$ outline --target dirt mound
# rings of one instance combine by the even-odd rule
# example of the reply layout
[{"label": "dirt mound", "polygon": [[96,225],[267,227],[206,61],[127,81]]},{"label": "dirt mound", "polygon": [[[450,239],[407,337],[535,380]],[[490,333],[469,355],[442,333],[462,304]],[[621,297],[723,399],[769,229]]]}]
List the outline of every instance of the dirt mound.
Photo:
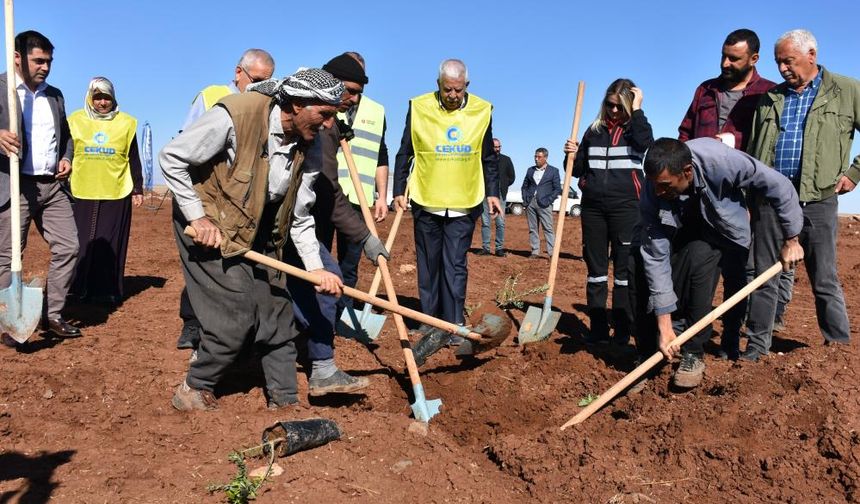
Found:
[{"label": "dirt mound", "polygon": [[[652,502],[858,502],[860,498],[860,404],[857,345],[823,346],[805,273],[798,274],[795,295],[787,315],[788,329],[774,340],[774,352],[759,364],[735,364],[706,357],[706,379],[700,388],[680,395],[667,389],[670,367],[665,365],[640,393],[620,397],[584,423],[561,433],[558,427],[576,413],[580,399],[604,391],[633,367],[633,347],[583,346],[585,276],[578,219],[568,220],[553,305],[563,314],[549,341],[518,347],[513,337],[524,310],[510,311],[514,326],[500,347],[463,361],[444,349],[420,369],[427,397],[443,399],[442,412],[424,429],[409,418],[412,394],[392,320],[387,323],[377,344],[368,347],[339,338],[336,360],[348,372],[372,378],[367,396],[308,401],[305,375],[300,376],[301,407],[272,412],[265,409],[258,366],[252,357],[242,360],[219,391],[219,411],[181,415],[168,405],[172,390],[184,377],[189,352],[174,349],[180,326],[176,303],[183,284],[171,232],[169,213],[137,210],[134,219],[126,282],[129,299],[117,309],[87,305],[71,306],[68,315],[83,326],[84,338],[62,341],[36,335],[25,348],[0,348],[0,502],[13,502],[221,502],[221,496],[207,494],[207,485],[230,480],[235,470],[227,460],[230,451],[257,443],[263,430],[277,420],[325,417],[336,421],[344,434],[342,440],[278,461],[286,471],[266,485],[257,502],[527,502],[647,503]],[[508,257],[470,255],[468,304],[477,316],[488,311],[507,277],[519,274],[523,291],[546,283],[549,261],[529,258],[525,217],[510,217],[507,223]],[[415,271],[400,266],[415,263],[410,217],[391,256],[401,305],[419,308]],[[858,297],[860,237],[843,225],[838,260],[850,314]],[[25,277],[45,275],[48,253],[40,238],[32,233],[25,259]],[[368,289],[373,272],[363,263],[359,288]],[[538,293],[528,300],[539,307],[544,297]]]}]

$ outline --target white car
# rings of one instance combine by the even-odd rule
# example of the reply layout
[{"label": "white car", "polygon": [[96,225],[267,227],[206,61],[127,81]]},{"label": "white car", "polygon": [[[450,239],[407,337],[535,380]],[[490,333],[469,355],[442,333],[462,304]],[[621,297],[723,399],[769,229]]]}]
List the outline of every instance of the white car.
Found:
[{"label": "white car", "polygon": [[[522,215],[525,209],[522,197],[521,190],[512,190],[508,191],[506,202],[506,209],[514,215]],[[571,187],[568,196],[566,214],[575,217],[581,216],[581,200],[576,190]],[[559,212],[561,204],[561,195],[553,202],[553,211]]]}]

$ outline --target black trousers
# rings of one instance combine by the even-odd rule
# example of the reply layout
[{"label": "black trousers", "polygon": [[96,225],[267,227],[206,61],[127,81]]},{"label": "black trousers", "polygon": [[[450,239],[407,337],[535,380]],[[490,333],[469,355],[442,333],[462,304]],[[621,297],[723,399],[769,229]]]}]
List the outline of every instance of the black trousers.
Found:
[{"label": "black trousers", "polygon": [[477,220],[481,213],[482,207],[478,206],[465,216],[449,217],[431,214],[413,202],[414,232],[416,247],[418,282],[419,294],[422,310],[426,314],[457,324],[465,323],[464,311],[468,276],[467,263],[467,254]]},{"label": "black trousers", "polygon": [[632,200],[620,202],[606,202],[590,200],[583,205],[582,211],[583,255],[587,268],[586,300],[590,313],[605,310],[608,296],[608,270],[610,258],[613,262],[613,287],[612,306],[617,328],[619,323],[631,324],[633,315],[628,303],[628,267],[631,242],[634,228],[639,218],[639,200]]},{"label": "black trousers", "polygon": [[[673,244],[671,259],[672,279],[675,293],[678,299],[676,311],[672,315],[676,334],[695,323],[711,311],[713,299],[720,273],[719,265],[722,255],[719,248],[706,240],[698,238]],[[635,322],[632,327],[638,353],[648,357],[659,349],[656,317],[653,312],[648,312],[649,286],[645,273],[640,248],[636,247],[631,252],[629,261],[631,284],[629,289],[630,305],[635,314]],[[709,325],[682,346],[682,351],[699,354],[704,354],[704,345],[711,336],[713,326]]]},{"label": "black trousers", "polygon": [[[219,251],[196,246],[183,232],[186,223],[181,219],[174,219],[174,230],[190,303],[198,317],[202,331],[197,360],[191,364],[186,379],[189,386],[196,389],[212,391],[246,344],[255,344],[260,355],[268,396],[280,403],[295,402],[297,398],[295,331],[292,302],[286,287],[286,275],[240,257],[222,258]],[[258,236],[252,249],[271,257],[278,257],[269,236]],[[272,229],[275,210],[271,205],[264,212],[259,228],[263,230]]]}]

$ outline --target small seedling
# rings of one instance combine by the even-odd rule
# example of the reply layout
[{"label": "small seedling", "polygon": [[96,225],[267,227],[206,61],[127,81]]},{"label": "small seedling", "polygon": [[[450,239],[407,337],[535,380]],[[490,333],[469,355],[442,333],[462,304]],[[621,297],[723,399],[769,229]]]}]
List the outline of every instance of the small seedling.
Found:
[{"label": "small seedling", "polygon": [[545,284],[520,292],[516,290],[522,272],[517,274],[507,277],[504,286],[496,293],[496,302],[499,308],[504,309],[508,309],[514,307],[521,309],[524,307],[524,299],[529,296],[545,292],[548,290],[549,286]]},{"label": "small seedling", "polygon": [[587,406],[599,398],[599,395],[589,393],[588,395],[584,397],[579,400],[578,405],[579,407],[583,407]]},{"label": "small seedling", "polygon": [[208,485],[207,490],[211,493],[224,492],[225,496],[225,501],[230,504],[246,504],[250,501],[256,499],[259,490],[270,475],[271,474],[275,456],[274,447],[270,447],[269,451],[270,457],[268,468],[264,476],[260,477],[249,477],[244,455],[239,452],[233,452],[229,454],[228,460],[234,463],[237,468],[237,472],[231,481],[226,484],[220,485]]}]

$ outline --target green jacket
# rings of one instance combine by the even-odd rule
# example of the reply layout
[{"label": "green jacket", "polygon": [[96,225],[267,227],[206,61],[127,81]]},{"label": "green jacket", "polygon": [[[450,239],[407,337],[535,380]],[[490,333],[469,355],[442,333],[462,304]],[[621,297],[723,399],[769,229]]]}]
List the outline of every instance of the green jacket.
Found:
[{"label": "green jacket", "polygon": [[[848,166],[854,131],[860,129],[860,81],[829,72],[822,65],[822,84],[808,112],[804,133],[799,190],[800,202],[819,201],[835,194],[834,188],[841,175],[845,175],[856,184],[860,181],[860,155]],[[787,85],[783,82],[761,96],[754,115],[752,134],[747,148],[748,152],[768,166],[774,166],[775,148],[780,129],[780,116],[783,110]]]}]

